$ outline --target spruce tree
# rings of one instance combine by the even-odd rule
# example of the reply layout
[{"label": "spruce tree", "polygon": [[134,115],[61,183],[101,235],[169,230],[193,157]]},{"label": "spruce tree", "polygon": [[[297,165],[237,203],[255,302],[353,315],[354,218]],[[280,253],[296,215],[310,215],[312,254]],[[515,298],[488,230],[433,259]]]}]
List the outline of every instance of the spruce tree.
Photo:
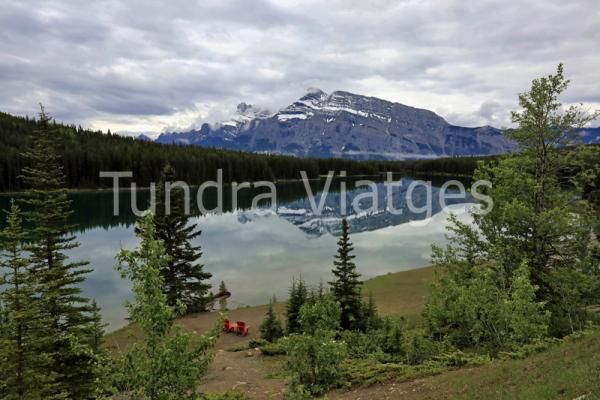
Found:
[{"label": "spruce tree", "polygon": [[226,311],[228,310],[227,305],[227,299],[229,292],[224,281],[221,281],[220,285],[219,286],[219,292],[217,296],[219,297],[219,307],[220,311]]},{"label": "spruce tree", "polygon": [[34,134],[32,146],[24,155],[28,161],[28,166],[23,168],[21,177],[27,188],[23,202],[28,210],[25,214],[26,219],[33,227],[28,238],[30,242],[26,249],[31,253],[32,272],[36,275],[36,291],[49,322],[47,336],[50,342],[47,349],[52,355],[50,370],[57,374],[55,395],[65,393],[72,398],[83,399],[93,398],[95,379],[93,371],[94,360],[89,351],[89,338],[87,334],[91,320],[90,315],[92,309],[88,299],[84,298],[79,287],[89,270],[85,268],[88,262],[69,262],[66,252],[79,246],[70,232],[73,228],[67,221],[72,212],[70,208],[71,203],[67,196],[63,167],[56,151],[58,135],[53,135],[52,124],[42,108],[40,113],[39,128]]},{"label": "spruce tree", "polygon": [[168,304],[172,306],[176,304],[177,300],[181,300],[187,307],[187,312],[194,312],[205,311],[209,300],[207,295],[211,286],[205,281],[211,278],[211,274],[203,270],[203,265],[196,262],[201,256],[200,246],[193,246],[191,242],[198,237],[201,233],[196,224],[191,224],[189,216],[185,212],[185,199],[183,189],[175,187],[170,190],[169,210],[167,210],[167,195],[166,184],[175,182],[175,170],[168,164],[164,169],[157,190],[156,212],[154,218],[157,237],[164,242],[166,253],[171,257],[161,271],[164,281],[164,291],[167,296]]},{"label": "spruce tree", "polygon": [[283,336],[283,329],[279,320],[275,314],[273,307],[275,301],[275,297],[270,301],[267,313],[260,327],[261,337],[269,342],[273,342]]},{"label": "spruce tree", "polygon": [[362,326],[363,330],[367,331],[377,329],[381,326],[381,320],[379,316],[372,292],[369,292],[369,296],[367,302],[363,304],[362,318],[361,319],[363,327]]},{"label": "spruce tree", "polygon": [[349,236],[349,226],[345,217],[342,221],[342,234],[338,242],[338,250],[334,260],[334,268],[332,271],[336,279],[330,282],[331,287],[331,291],[334,297],[340,304],[342,312],[341,317],[341,325],[342,329],[359,329],[361,324],[360,320],[362,307],[361,290],[362,283],[359,279],[361,275],[356,272],[356,266],[353,260],[356,256],[351,253],[354,249]]},{"label": "spruce tree", "polygon": [[0,378],[0,398],[5,399],[39,399],[45,396],[51,399],[55,389],[53,380],[57,377],[50,368],[50,355],[47,351],[48,337],[46,330],[46,321],[35,293],[35,277],[29,269],[29,260],[23,254],[23,244],[26,238],[23,230],[20,208],[11,200],[11,207],[7,214],[7,226],[2,232],[0,240],[2,247],[2,260],[0,264],[3,271],[1,282],[5,288],[0,294],[0,302],[3,306],[2,315],[2,328],[0,332],[0,358],[2,362],[2,378]]},{"label": "spruce tree", "polygon": [[288,333],[302,333],[302,326],[300,320],[300,309],[308,301],[308,290],[304,281],[301,277],[296,282],[295,278],[292,282],[292,285],[290,289],[289,299],[286,306],[287,328]]}]

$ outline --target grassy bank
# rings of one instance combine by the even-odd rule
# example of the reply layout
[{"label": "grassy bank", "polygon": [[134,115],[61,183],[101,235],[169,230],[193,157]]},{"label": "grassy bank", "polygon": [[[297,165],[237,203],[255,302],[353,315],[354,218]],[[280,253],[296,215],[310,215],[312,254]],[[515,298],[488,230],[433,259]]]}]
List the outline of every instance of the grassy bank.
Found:
[{"label": "grassy bank", "polygon": [[[438,375],[406,381],[402,379],[368,387],[360,387],[349,390],[338,390],[328,394],[329,399],[471,399],[579,399],[595,399],[600,398],[600,381],[598,377],[600,369],[600,331],[580,339],[560,343],[541,353],[519,360],[497,360],[479,367],[466,368],[445,372]],[[232,348],[241,347],[251,339],[258,338],[257,328],[265,315],[266,306],[256,306],[229,311],[228,315],[231,320],[244,320],[251,325],[250,336],[222,335],[216,346],[217,353],[204,386],[205,390],[218,392],[237,387],[250,398],[263,399],[266,393],[278,400],[287,386],[284,380],[271,378],[282,366],[282,358],[261,356],[257,351],[229,352]],[[364,284],[364,294],[372,293],[381,315],[399,314],[416,319],[423,306],[427,291],[427,284],[435,278],[433,267],[425,267],[412,270],[388,274],[367,280]],[[117,354],[138,338],[139,333],[134,327],[128,326],[106,336],[106,343]],[[205,313],[186,316],[179,321],[185,328],[201,332],[214,324],[218,317],[217,313]],[[276,313],[283,319],[285,308],[284,302],[275,305]],[[249,384],[240,386],[241,381]]]},{"label": "grassy bank", "polygon": [[591,400],[600,398],[600,381],[598,377],[600,366],[600,331],[580,339],[561,343],[541,353],[533,355],[525,359],[511,360],[497,360],[480,367],[459,369],[428,377],[404,382],[390,382],[349,391],[343,390],[336,391],[328,395],[328,399],[391,399],[422,400],[455,399],[507,400],[517,399],[534,400],[565,399]]},{"label": "grassy bank", "polygon": [[[393,314],[410,315],[418,314],[425,300],[426,288],[426,283],[432,280],[434,275],[432,266],[384,275],[367,280],[364,285],[364,294],[372,293],[380,314],[385,315]],[[251,328],[248,339],[259,338],[257,329],[263,319],[267,309],[266,305],[229,310],[228,317],[231,321],[242,320],[250,324]],[[115,352],[123,351],[130,344],[139,337],[139,333],[134,326],[127,326],[116,331],[110,333],[105,337],[107,345]],[[200,332],[204,331],[217,321],[219,313],[203,313],[189,315],[181,319],[180,323],[186,328]],[[234,336],[224,335],[220,338],[217,348],[226,348],[233,345],[243,339]],[[280,302],[274,308],[282,320],[285,313],[285,304]]]}]

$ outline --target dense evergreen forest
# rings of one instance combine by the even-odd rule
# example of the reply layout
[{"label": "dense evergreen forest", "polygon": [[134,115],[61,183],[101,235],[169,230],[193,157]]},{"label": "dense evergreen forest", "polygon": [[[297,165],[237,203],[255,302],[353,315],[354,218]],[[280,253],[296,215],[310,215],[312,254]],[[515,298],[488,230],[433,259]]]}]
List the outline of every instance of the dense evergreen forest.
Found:
[{"label": "dense evergreen forest", "polygon": [[[299,171],[304,170],[312,179],[331,170],[339,171],[344,170],[350,175],[373,175],[386,170],[398,170],[399,166],[392,162],[378,161],[355,161],[339,159],[307,159],[285,156],[258,154],[188,146],[166,145],[84,129],[73,125],[65,125],[52,121],[51,126],[63,164],[67,186],[71,188],[94,188],[111,187],[113,180],[99,177],[99,171],[132,171],[135,183],[142,186],[158,181],[163,167],[168,163],[178,172],[177,178],[194,185],[207,180],[216,180],[216,169],[222,169],[224,182],[245,181],[300,179]],[[23,154],[32,144],[33,131],[39,127],[39,120],[23,117],[18,117],[5,113],[0,113],[0,191],[23,190],[22,182],[18,179],[19,171],[28,164]],[[129,185],[128,180],[123,180],[123,184]]]},{"label": "dense evergreen forest", "polygon": [[[134,181],[140,186],[147,186],[151,182],[158,182],[163,167],[168,163],[176,169],[178,180],[183,180],[192,185],[216,179],[218,169],[223,169],[223,182],[300,179],[299,171],[305,170],[310,178],[316,178],[331,171],[346,171],[348,175],[376,175],[389,171],[415,177],[442,175],[471,177],[480,162],[497,163],[503,156],[457,157],[396,161],[375,160],[371,161],[360,161],[341,159],[300,158],[288,156],[260,154],[191,146],[165,145],[81,128],[52,121],[51,127],[63,165],[67,187],[87,189],[112,187],[112,179],[98,177],[101,171],[132,171]],[[29,164],[23,154],[32,144],[34,132],[39,126],[39,120],[26,117],[17,117],[0,111],[0,191],[19,191],[23,189],[23,183],[18,177],[20,170]],[[579,171],[576,164],[562,171],[563,176],[571,176]],[[121,183],[128,187],[131,180],[122,179]],[[588,187],[586,191],[597,191],[596,187]]]}]

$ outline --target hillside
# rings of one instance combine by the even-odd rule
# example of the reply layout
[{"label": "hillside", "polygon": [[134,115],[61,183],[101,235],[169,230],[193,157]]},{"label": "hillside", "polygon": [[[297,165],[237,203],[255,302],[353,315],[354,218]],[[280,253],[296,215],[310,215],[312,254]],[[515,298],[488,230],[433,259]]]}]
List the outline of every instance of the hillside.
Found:
[{"label": "hillside", "polygon": [[503,137],[501,130],[488,126],[469,128],[451,125],[438,115],[428,110],[420,109],[372,97],[363,96],[343,91],[336,91],[328,95],[319,89],[310,89],[307,93],[292,104],[275,113],[271,113],[243,103],[238,106],[238,112],[231,120],[213,125],[205,124],[198,130],[177,133],[163,134],[156,140],[161,143],[182,143],[208,147],[216,147],[257,152],[268,152],[306,157],[337,157],[357,159],[409,159],[464,155],[487,155],[510,152],[515,146]]}]

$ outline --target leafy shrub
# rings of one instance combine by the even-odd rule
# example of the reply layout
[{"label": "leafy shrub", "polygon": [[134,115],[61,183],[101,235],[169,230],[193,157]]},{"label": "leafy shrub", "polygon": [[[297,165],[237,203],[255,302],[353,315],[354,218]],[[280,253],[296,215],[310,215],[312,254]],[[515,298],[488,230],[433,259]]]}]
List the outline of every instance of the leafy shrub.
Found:
[{"label": "leafy shrub", "polygon": [[313,398],[312,394],[308,390],[307,391],[303,385],[297,385],[292,387],[288,393],[287,393],[285,398],[288,400],[312,400]]},{"label": "leafy shrub", "polygon": [[443,252],[438,249],[436,258],[442,257],[448,271],[432,288],[431,294],[425,308],[424,315],[429,331],[434,337],[447,339],[454,345],[460,348],[476,346],[484,346],[495,352],[521,346],[547,335],[550,313],[544,310],[544,302],[537,302],[535,294],[537,289],[529,280],[530,271],[526,263],[522,263],[510,276],[511,286],[505,289],[497,282],[502,279],[499,272],[488,266],[473,269],[467,266],[465,262],[457,260],[451,252]]},{"label": "leafy shrub", "polygon": [[400,381],[404,381],[417,378],[436,374],[445,371],[448,367],[439,363],[435,363],[429,362],[424,364],[413,366],[402,363],[382,363],[372,359],[348,359],[341,365],[340,380],[339,385],[348,387],[359,386],[369,386],[374,384],[387,382],[391,380]]},{"label": "leafy shrub", "polygon": [[254,339],[250,340],[248,344],[248,348],[259,348],[269,343],[264,339],[260,338],[258,339]]},{"label": "leafy shrub", "polygon": [[259,347],[262,354],[266,356],[270,356],[285,355],[287,351],[286,342],[287,344],[287,338],[283,338],[278,341],[274,343],[267,343]]},{"label": "leafy shrub", "polygon": [[199,400],[248,400],[248,397],[243,393],[237,390],[230,390],[223,393],[205,393],[200,396]]},{"label": "leafy shrub", "polygon": [[339,304],[329,296],[325,296],[314,303],[305,303],[300,310],[300,320],[303,332],[302,334],[292,334],[284,341],[288,357],[287,369],[292,373],[293,386],[302,385],[313,394],[318,394],[336,385],[338,381],[339,365],[346,356],[347,352],[346,343],[335,340],[336,332],[331,329],[339,326],[341,312]]},{"label": "leafy shrub", "polygon": [[365,334],[357,331],[344,331],[340,333],[340,339],[346,343],[349,357],[354,358],[361,358],[381,356],[382,352],[381,348],[376,337],[376,332],[374,331]]},{"label": "leafy shrub", "polygon": [[446,353],[433,357],[433,361],[441,365],[449,367],[455,367],[478,366],[483,365],[491,361],[491,358],[487,355],[471,354],[465,353],[459,350],[450,353]]},{"label": "leafy shrub", "polygon": [[372,333],[376,340],[382,351],[393,359],[398,360],[405,355],[405,319],[402,317],[391,317],[389,316],[382,319],[382,328]]}]

